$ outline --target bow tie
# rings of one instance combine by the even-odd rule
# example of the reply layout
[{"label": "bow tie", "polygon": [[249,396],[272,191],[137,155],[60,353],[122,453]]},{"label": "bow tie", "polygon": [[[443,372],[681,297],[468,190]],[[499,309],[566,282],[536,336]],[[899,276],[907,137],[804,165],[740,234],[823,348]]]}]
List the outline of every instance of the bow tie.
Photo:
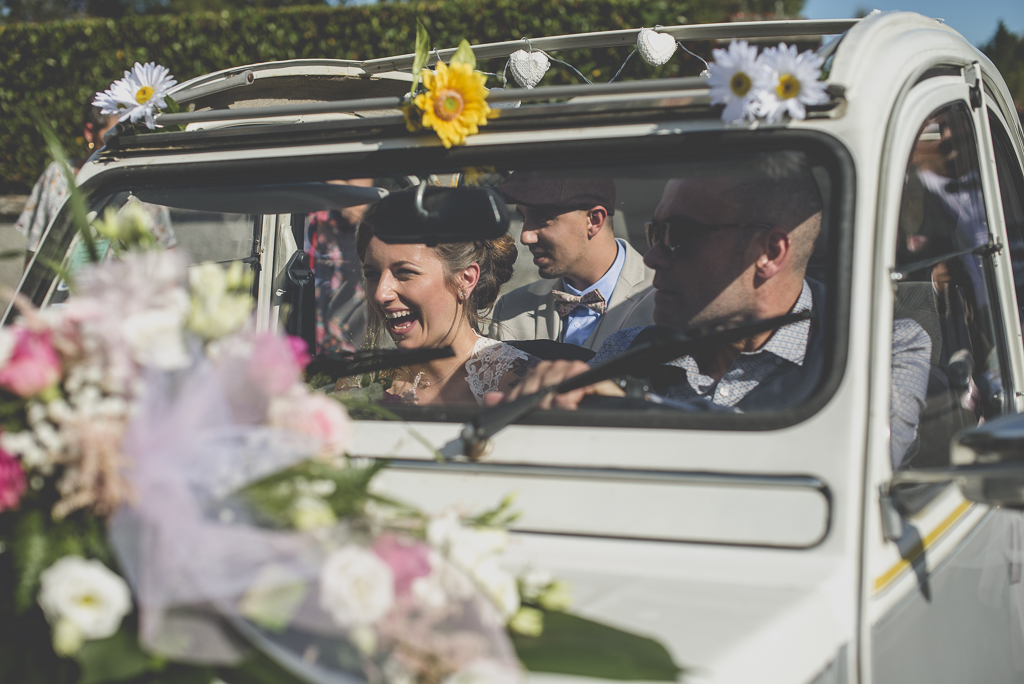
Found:
[{"label": "bow tie", "polygon": [[560,317],[564,318],[577,307],[581,306],[590,309],[600,315],[605,314],[607,307],[605,297],[596,289],[582,295],[575,295],[565,292],[557,290],[552,291],[554,298],[556,311]]}]

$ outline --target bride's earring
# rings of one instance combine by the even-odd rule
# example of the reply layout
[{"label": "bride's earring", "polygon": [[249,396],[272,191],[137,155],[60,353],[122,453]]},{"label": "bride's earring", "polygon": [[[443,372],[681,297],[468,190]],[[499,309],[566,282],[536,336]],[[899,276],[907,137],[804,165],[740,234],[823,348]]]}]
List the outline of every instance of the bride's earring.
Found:
[{"label": "bride's earring", "polygon": [[459,299],[463,301],[465,300],[467,296],[465,291],[464,290],[460,290],[459,295]]},{"label": "bride's earring", "polygon": [[88,149],[90,150],[94,149],[95,145],[95,143],[91,141],[88,144]]}]

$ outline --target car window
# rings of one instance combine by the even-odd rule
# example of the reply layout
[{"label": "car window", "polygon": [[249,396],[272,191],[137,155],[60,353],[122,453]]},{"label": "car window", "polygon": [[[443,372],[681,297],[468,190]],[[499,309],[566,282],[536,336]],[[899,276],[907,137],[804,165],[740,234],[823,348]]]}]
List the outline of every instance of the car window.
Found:
[{"label": "car window", "polygon": [[1024,323],[1024,248],[1024,178],[1021,173],[1021,169],[1009,137],[999,120],[994,116],[990,116],[990,127],[992,134],[1003,215],[1006,228],[1016,290],[1019,316]]},{"label": "car window", "polygon": [[[830,138],[802,133],[787,137],[759,135],[741,141],[669,148],[657,141],[560,150],[548,144],[535,155],[466,149],[469,160],[400,154],[360,175],[357,161],[347,167],[350,178],[326,169],[283,184],[277,177],[241,186],[147,186],[133,190],[146,202],[167,208],[180,248],[196,262],[242,260],[274,271],[272,286],[261,280],[261,303],[318,356],[409,346],[408,331],[418,327],[441,334],[413,345],[443,348],[454,310],[472,313],[471,326],[481,347],[446,363],[462,389],[435,402],[420,401],[447,376],[404,367],[382,369],[369,381],[386,387],[390,413],[422,421],[462,421],[478,410],[488,391],[512,392],[532,366],[544,359],[580,359],[595,367],[629,352],[641,360],[618,370],[614,379],[621,395],[590,398],[576,411],[537,411],[521,419],[526,423],[716,429],[776,429],[817,412],[839,384],[845,359],[851,224],[852,166],[844,149]],[[433,190],[488,190],[511,218],[505,247],[488,246],[489,266],[480,270],[482,286],[460,293],[449,272],[384,311],[374,299],[385,269],[360,252],[358,232],[375,221],[384,195],[415,194],[421,186]],[[682,349],[656,362],[642,352],[662,328],[693,335],[783,316],[787,320],[711,348]],[[578,222],[593,222],[611,244],[588,287],[574,279],[593,235]],[[758,266],[761,254],[782,255],[781,268]],[[387,275],[405,284],[420,276],[405,268]],[[260,236],[277,241],[270,251],[259,248]],[[45,287],[45,273],[38,267],[39,287]],[[486,292],[487,297],[469,299],[466,294]]]},{"label": "car window", "polygon": [[965,104],[957,103],[935,111],[921,126],[907,170],[900,210],[896,255],[891,404],[891,455],[894,468],[948,465],[948,444],[954,433],[1007,411],[1010,387],[994,282],[991,242],[979,171],[977,147],[971,116]]},{"label": "car window", "polygon": [[[252,259],[262,224],[263,216],[191,209],[139,200],[130,194],[119,193],[115,196],[101,196],[94,199],[92,205],[93,209],[116,210],[119,215],[135,212],[139,219],[145,222],[159,246],[185,251],[193,267],[206,263],[217,263],[227,265],[235,261],[244,261],[249,269],[254,269]],[[70,233],[70,245],[65,260],[68,274],[72,277],[90,259],[85,244],[78,235]],[[65,301],[70,294],[70,289],[63,279],[57,285],[50,299],[51,305]],[[109,240],[100,237],[96,243],[100,258],[111,258],[113,254]]]},{"label": "car window", "polygon": [[[724,155],[691,161],[572,165],[471,167],[457,170],[412,168],[371,180],[394,193],[411,192],[423,181],[430,187],[485,187],[494,189],[507,202],[516,259],[496,298],[486,301],[475,324],[480,335],[500,341],[536,359],[578,358],[596,365],[647,342],[641,331],[657,323],[681,331],[732,324],[794,312],[809,318],[763,333],[750,349],[736,347],[728,364],[709,372],[709,358],[683,353],[663,366],[628,368],[619,379],[628,397],[587,402],[574,414],[556,414],[568,423],[656,421],[663,426],[728,423],[770,426],[757,418],[805,407],[832,369],[839,288],[837,208],[839,185],[834,167],[798,149],[772,152]],[[359,326],[350,325],[361,305],[370,326],[363,345],[386,347],[422,332],[424,344],[435,345],[430,329],[448,331],[451,323],[439,301],[459,296],[438,280],[426,294],[412,289],[386,302],[373,300],[388,277],[402,284],[420,274],[388,269],[360,253],[358,221],[340,211],[307,214],[303,241],[316,269],[317,354],[358,349]],[[604,308],[593,326],[574,335],[576,322],[561,308],[554,294],[585,294],[572,280],[579,261],[588,259],[588,238],[569,235],[569,220],[585,222],[594,206],[603,206],[602,229],[614,235],[610,260],[620,275],[598,285]],[[763,275],[757,272],[755,253],[781,234],[789,241],[795,265],[767,308],[758,309]],[[397,369],[381,380],[395,396],[397,411],[421,400],[431,375]],[[481,371],[481,389],[505,391],[520,379],[506,377],[517,366],[512,362],[498,372]],[[362,225],[376,226],[375,208],[361,207]],[[426,408],[416,419],[452,419],[452,412],[432,413]],[[475,407],[472,394],[449,404]],[[534,415],[529,420],[551,421],[553,416]]]}]

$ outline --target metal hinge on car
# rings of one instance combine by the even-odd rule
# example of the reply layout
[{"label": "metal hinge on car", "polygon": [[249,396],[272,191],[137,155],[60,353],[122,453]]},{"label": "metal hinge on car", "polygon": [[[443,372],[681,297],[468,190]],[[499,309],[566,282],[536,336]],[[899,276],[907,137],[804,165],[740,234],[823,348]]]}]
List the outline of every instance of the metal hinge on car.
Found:
[{"label": "metal hinge on car", "polygon": [[964,68],[964,78],[970,88],[970,100],[971,106],[975,109],[981,108],[982,104],[982,71],[979,62],[976,61]]}]

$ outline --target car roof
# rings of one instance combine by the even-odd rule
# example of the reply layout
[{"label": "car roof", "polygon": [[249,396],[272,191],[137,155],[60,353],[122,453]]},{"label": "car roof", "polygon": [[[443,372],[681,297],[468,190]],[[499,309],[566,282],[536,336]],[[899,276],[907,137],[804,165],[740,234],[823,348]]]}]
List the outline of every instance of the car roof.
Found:
[{"label": "car roof", "polygon": [[[409,137],[399,108],[407,101],[414,55],[408,54],[370,60],[294,60],[242,66],[213,73],[180,84],[170,93],[178,102],[187,103],[192,111],[159,115],[159,123],[187,124],[187,130],[136,134],[124,130],[113,134],[101,156],[108,160],[219,149],[253,149],[322,139],[328,129],[348,140],[379,140],[400,135],[414,145],[435,145],[437,141],[428,136]],[[814,125],[815,120],[852,118],[865,128],[881,126],[904,90],[940,66],[951,73],[977,62],[997,107],[1011,112],[1012,98],[992,62],[956,32],[938,20],[907,12],[874,12],[862,19],[774,21],[656,27],[681,41],[744,39],[761,43],[816,43],[826,36],[836,36],[818,50],[825,60],[828,103],[809,107],[807,121],[776,124],[783,127]],[[492,105],[523,103],[520,108],[503,110],[500,118],[491,122],[482,135],[526,127],[577,127],[581,125],[622,125],[640,117],[683,115],[704,127],[722,127],[719,109],[711,105],[707,80],[701,77],[648,79],[599,84],[492,89],[487,98]],[[635,45],[639,29],[548,37],[478,45],[473,48],[478,59],[503,59],[518,49],[564,50]],[[450,58],[455,49],[433,50],[427,64]]]}]

